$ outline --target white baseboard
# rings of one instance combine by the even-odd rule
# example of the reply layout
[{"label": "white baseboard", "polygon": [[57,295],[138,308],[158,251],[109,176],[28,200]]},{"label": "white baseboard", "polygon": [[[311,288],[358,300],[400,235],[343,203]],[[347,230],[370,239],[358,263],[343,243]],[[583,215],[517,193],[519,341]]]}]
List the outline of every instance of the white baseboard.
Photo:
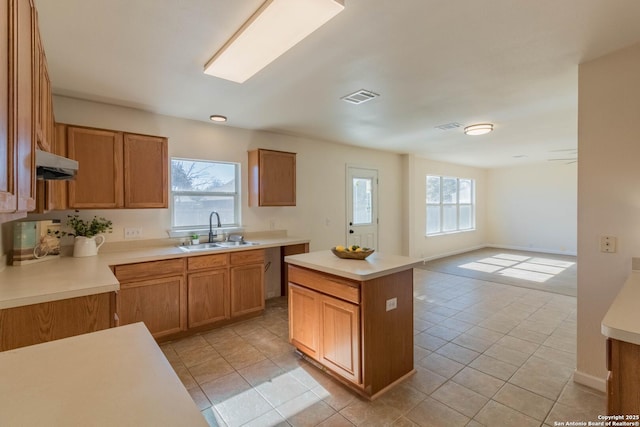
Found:
[{"label": "white baseboard", "polygon": [[577,256],[577,252],[573,252],[553,250],[544,248],[524,247],[512,245],[506,245],[488,244],[483,247],[486,247],[500,249],[516,250],[523,251],[544,253],[551,254],[563,255],[572,256]]},{"label": "white baseboard", "polygon": [[573,375],[573,381],[577,383],[594,389],[606,393],[606,379],[594,376],[581,372],[576,369]]}]

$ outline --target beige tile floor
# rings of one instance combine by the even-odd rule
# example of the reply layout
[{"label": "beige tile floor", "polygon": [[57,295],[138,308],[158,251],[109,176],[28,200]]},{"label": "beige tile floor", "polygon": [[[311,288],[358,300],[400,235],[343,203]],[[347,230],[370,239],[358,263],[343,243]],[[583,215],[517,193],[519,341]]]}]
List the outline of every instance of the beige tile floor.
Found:
[{"label": "beige tile floor", "polygon": [[295,355],[287,341],[288,332],[286,298],[269,299],[264,315],[243,323],[164,344],[161,348],[211,426],[353,426],[480,426],[553,426],[555,421],[595,421],[605,410],[605,394],[574,384],[571,379],[575,364],[576,316],[576,298],[572,297],[442,273],[416,269],[414,273],[415,302],[414,319],[416,375],[373,402],[364,400]]}]

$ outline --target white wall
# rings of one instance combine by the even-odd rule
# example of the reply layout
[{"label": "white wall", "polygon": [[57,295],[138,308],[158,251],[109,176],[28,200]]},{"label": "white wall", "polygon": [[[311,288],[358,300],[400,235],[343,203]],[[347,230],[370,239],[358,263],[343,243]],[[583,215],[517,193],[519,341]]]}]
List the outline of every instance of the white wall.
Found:
[{"label": "white wall", "polygon": [[[310,238],[312,250],[324,249],[345,242],[345,164],[361,165],[378,169],[380,203],[379,247],[390,253],[402,253],[402,195],[400,191],[402,176],[402,157],[397,154],[354,147],[293,136],[234,128],[230,126],[164,116],[138,110],[56,96],[53,102],[57,122],[165,136],[169,138],[169,156],[241,162],[242,194],[242,221],[247,231],[269,230],[273,220],[276,229],[286,229],[290,235]],[[297,152],[297,207],[261,207],[249,208],[247,202],[247,151],[256,147]],[[114,233],[107,238],[111,241],[123,240],[123,227],[142,227],[144,239],[165,238],[170,224],[169,209],[140,209],[136,210],[116,210],[86,211],[85,215],[102,215],[114,221]],[[66,219],[67,212],[50,214],[45,216]]]},{"label": "white wall", "polygon": [[[484,246],[486,242],[486,210],[487,190],[486,181],[487,171],[482,169],[440,162],[414,156],[407,156],[403,161],[407,170],[406,174],[409,178],[405,192],[409,194],[408,198],[409,220],[409,229],[408,234],[410,255],[419,258],[429,259],[462,252]],[[476,183],[476,230],[472,231],[425,237],[426,219],[425,213],[426,207],[426,175],[440,175],[474,179]]]},{"label": "white wall", "polygon": [[[638,127],[640,112],[640,43],[581,65],[579,69],[579,101],[578,124],[579,147],[578,186],[578,306],[577,371],[574,379],[603,388],[606,376],[605,357],[605,339],[600,332],[601,322],[609,306],[623,284],[631,269],[631,257],[640,255],[640,145]],[[600,253],[598,241],[601,235],[618,236],[618,253]]]},{"label": "white wall", "polygon": [[576,255],[577,249],[577,164],[536,164],[508,168],[490,169],[487,176],[487,232],[489,244],[507,248]]}]

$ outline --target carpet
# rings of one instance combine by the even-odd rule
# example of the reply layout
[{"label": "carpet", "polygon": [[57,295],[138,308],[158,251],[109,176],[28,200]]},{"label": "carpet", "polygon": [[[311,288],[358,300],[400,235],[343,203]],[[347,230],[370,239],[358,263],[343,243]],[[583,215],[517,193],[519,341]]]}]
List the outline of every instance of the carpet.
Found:
[{"label": "carpet", "polygon": [[417,268],[515,286],[545,291],[570,296],[577,296],[577,258],[573,256],[490,248],[484,248],[430,261]]}]

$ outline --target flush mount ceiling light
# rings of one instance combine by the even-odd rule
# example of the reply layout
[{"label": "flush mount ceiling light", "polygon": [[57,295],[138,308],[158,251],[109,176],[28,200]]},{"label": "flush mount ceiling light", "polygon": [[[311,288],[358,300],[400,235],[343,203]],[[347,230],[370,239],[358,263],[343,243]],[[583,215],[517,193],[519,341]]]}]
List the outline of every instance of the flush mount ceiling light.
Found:
[{"label": "flush mount ceiling light", "polygon": [[241,84],[328,21],[344,9],[344,0],[267,0],[260,7],[205,65],[204,73]]},{"label": "flush mount ceiling light", "polygon": [[227,117],[226,116],[218,115],[211,115],[210,118],[211,121],[216,122],[225,122],[227,121]]},{"label": "flush mount ceiling light", "polygon": [[493,124],[473,124],[475,125],[471,125],[464,128],[464,133],[468,135],[481,135],[486,134],[492,131],[493,129]]}]

